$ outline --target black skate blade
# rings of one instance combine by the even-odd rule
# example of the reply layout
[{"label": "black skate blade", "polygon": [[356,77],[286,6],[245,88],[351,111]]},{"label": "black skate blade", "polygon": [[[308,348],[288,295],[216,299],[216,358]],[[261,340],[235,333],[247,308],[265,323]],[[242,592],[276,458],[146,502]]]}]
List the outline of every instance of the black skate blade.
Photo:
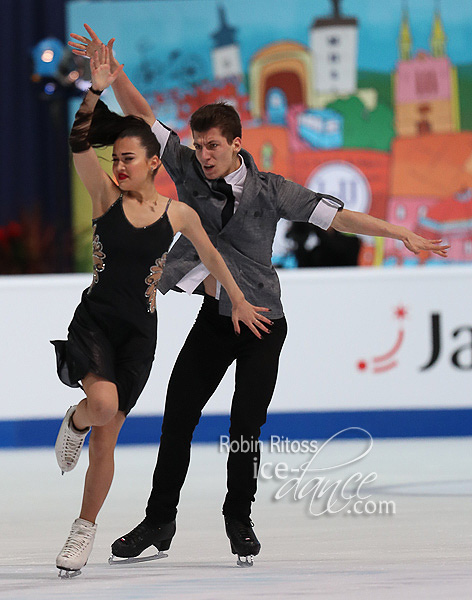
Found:
[{"label": "black skate blade", "polygon": [[237,564],[238,567],[244,567],[242,568],[252,567],[254,563],[253,560],[253,555],[243,556],[238,555]]},{"label": "black skate blade", "polygon": [[132,564],[151,561],[168,557],[167,553],[160,551],[158,553],[150,556],[146,556],[142,557],[141,556],[135,557],[123,558],[112,555],[108,560],[109,565]]},{"label": "black skate blade", "polygon": [[59,570],[58,577],[62,579],[70,579],[78,576],[82,574],[80,569],[76,570],[69,570],[62,568],[58,567]]}]

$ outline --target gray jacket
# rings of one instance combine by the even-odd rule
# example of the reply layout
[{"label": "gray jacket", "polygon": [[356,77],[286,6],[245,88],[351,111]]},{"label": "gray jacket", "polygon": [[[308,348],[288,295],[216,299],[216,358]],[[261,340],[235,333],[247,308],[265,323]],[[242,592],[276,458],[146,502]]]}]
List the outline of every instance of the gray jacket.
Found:
[{"label": "gray jacket", "polygon": [[[273,173],[262,172],[258,170],[252,157],[247,151],[241,149],[240,154],[247,167],[247,174],[238,208],[225,227],[221,229],[221,214],[226,198],[211,188],[195,155],[195,151],[181,144],[176,132],[171,132],[161,158],[166,169],[176,186],[179,199],[196,210],[209,237],[224,259],[235,280],[249,302],[255,305],[271,308],[270,317],[277,319],[283,316],[280,285],[276,271],[271,262],[273,242],[278,220],[282,218],[293,221],[308,221],[319,202],[325,202],[341,210],[344,204],[336,198],[316,193]],[[182,235],[168,253],[166,265],[158,286],[161,293],[165,294],[176,285],[186,274],[201,262],[196,250],[188,239]],[[222,315],[231,316],[231,303],[225,289],[221,288],[219,311]],[[194,293],[203,293],[203,285],[199,285]]]}]

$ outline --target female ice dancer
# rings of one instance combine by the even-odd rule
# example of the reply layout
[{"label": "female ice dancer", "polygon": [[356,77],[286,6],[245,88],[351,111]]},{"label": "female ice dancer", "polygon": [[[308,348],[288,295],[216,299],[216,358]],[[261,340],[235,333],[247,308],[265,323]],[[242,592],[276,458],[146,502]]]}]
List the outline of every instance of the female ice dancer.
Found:
[{"label": "female ice dancer", "polygon": [[[111,73],[109,49],[102,45],[91,61],[92,84],[77,113],[70,137],[75,167],[91,197],[93,210],[93,279],[89,288],[84,291],[69,328],[68,341],[55,341],[59,379],[71,387],[82,387],[87,397],[67,411],[56,441],[56,455],[62,472],[73,470],[77,462],[86,436],[90,429],[89,466],[86,476],[81,510],[56,561],[60,576],[67,577],[79,574],[91,552],[97,526],[95,521],[110,488],[114,471],[114,450],[119,432],[129,411],[133,408],[149,377],[156,345],[156,299],[157,287],[174,234],[179,231],[192,242],[204,264],[227,291],[233,305],[232,316],[235,332],[239,333],[240,320],[258,337],[271,321],[259,313],[265,308],[253,306],[247,302],[221,257],[208,238],[195,211],[186,205],[161,196],[154,187],[154,178],[160,165],[159,144],[144,120],[132,116],[122,117],[109,111],[99,99],[101,92],[114,81],[121,69]],[[103,171],[92,146],[113,145],[113,173],[118,185]]]}]

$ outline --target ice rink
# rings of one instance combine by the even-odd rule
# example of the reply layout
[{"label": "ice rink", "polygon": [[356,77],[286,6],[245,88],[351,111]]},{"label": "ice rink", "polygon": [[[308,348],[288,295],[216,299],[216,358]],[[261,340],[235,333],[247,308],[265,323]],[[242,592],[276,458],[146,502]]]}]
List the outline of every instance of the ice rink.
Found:
[{"label": "ice rink", "polygon": [[[224,532],[221,507],[225,489],[225,454],[215,445],[194,445],[189,475],[183,491],[177,523],[177,533],[166,559],[133,565],[107,565],[110,543],[142,520],[156,454],[156,447],[117,447],[114,485],[98,520],[99,527],[92,556],[79,578],[59,580],[54,561],[78,512],[87,457],[85,451],[76,470],[61,477],[52,449],[1,451],[2,499],[0,574],[0,597],[10,600],[95,599],[105,600],[171,598],[213,599],[246,598],[372,598],[447,599],[471,598],[472,585],[472,455],[470,438],[406,440],[374,440],[372,450],[359,461],[346,464],[366,451],[366,440],[334,441],[317,453],[283,452],[263,448],[262,459],[263,470],[252,518],[263,549],[251,569],[238,568]],[[343,494],[347,498],[358,473],[368,481],[353,499],[366,498],[359,511],[369,508],[370,514],[355,514],[352,502],[342,508],[340,492],[328,515],[327,507],[328,493],[321,497],[313,477],[325,477],[324,483],[345,483]],[[326,470],[306,473],[287,497],[273,499],[293,477],[301,477],[299,469],[312,458],[311,468]]]}]

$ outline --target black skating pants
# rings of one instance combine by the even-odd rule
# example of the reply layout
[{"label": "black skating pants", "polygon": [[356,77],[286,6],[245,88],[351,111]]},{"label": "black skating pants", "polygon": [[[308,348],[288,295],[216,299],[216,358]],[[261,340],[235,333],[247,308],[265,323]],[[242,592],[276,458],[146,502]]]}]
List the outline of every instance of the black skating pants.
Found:
[{"label": "black skating pants", "polygon": [[188,470],[193,432],[199,421],[202,410],[218,386],[231,363],[236,360],[235,387],[231,408],[230,441],[236,440],[237,444],[230,444],[227,465],[227,493],[223,508],[224,515],[240,518],[249,517],[257,486],[257,474],[260,458],[258,441],[261,429],[266,420],[267,410],[273,394],[277,376],[279,357],[287,332],[286,318],[275,319],[269,335],[262,332],[263,339],[258,339],[245,325],[241,324],[241,335],[235,335],[231,318],[218,315],[218,301],[206,295],[202,307],[175,363],[168,386],[158,458],[153,478],[153,486],[146,510],[147,519],[156,524],[172,521],[176,516],[180,493]]}]

